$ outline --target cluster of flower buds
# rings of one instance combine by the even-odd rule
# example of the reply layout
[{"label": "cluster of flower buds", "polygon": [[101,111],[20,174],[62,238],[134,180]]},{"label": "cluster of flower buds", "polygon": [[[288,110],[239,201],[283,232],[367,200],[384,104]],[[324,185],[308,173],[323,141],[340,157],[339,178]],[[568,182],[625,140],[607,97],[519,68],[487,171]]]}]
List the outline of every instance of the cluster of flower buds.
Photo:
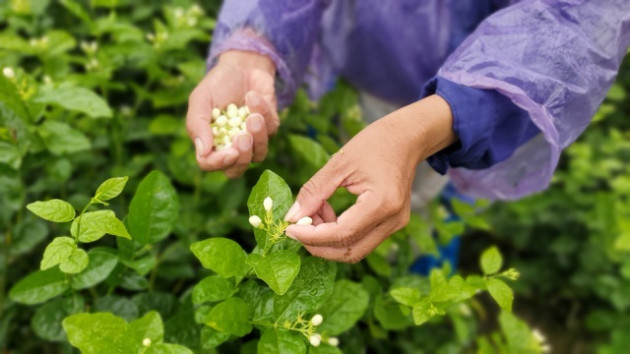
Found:
[{"label": "cluster of flower buds", "polygon": [[217,107],[212,110],[212,117],[211,126],[214,137],[213,147],[218,151],[230,147],[235,136],[247,131],[246,126],[246,120],[251,112],[247,106],[237,107],[235,104],[231,103],[223,111]]},{"label": "cluster of flower buds", "polygon": [[[317,347],[322,343],[323,338],[321,334],[318,333],[314,333],[309,336],[309,341],[312,346]],[[314,327],[321,325],[323,321],[323,316],[320,314],[315,314],[310,321],[310,324]],[[328,344],[335,347],[339,345],[339,341],[337,337],[330,337],[326,340]]]}]

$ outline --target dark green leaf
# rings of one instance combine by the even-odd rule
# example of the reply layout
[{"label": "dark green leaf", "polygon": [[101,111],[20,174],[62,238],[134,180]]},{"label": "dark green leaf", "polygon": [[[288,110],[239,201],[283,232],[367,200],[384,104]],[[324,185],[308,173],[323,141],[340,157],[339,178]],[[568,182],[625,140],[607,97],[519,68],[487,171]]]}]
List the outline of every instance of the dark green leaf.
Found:
[{"label": "dark green leaf", "polygon": [[286,353],[299,354],[306,353],[306,347],[304,341],[299,334],[281,330],[277,331],[272,329],[268,329],[262,335],[258,343],[258,354],[279,354]]},{"label": "dark green leaf", "polygon": [[44,302],[61,294],[69,288],[69,284],[65,274],[61,272],[58,268],[53,268],[43,271],[37,271],[28,275],[20,280],[10,291],[9,295],[12,300],[19,303],[31,305]]},{"label": "dark green leaf", "polygon": [[204,267],[211,270],[224,277],[238,276],[243,274],[245,269],[246,254],[239,244],[227,238],[211,238],[206,240],[193,243],[190,248],[193,253],[201,262]]},{"label": "dark green leaf", "polygon": [[91,146],[90,140],[80,131],[71,127],[66,123],[54,121],[46,121],[38,127],[38,132],[44,144],[48,150],[55,155],[60,155],[71,154],[82,151],[89,150]]},{"label": "dark green leaf", "polygon": [[285,250],[282,250],[263,256],[256,254],[249,255],[246,262],[253,267],[257,276],[270,286],[277,294],[282,295],[287,292],[298,273],[300,268],[300,257],[292,251]]},{"label": "dark green leaf", "polygon": [[213,275],[203,279],[194,287],[192,297],[194,304],[201,304],[205,302],[215,302],[224,300],[232,296],[236,290],[234,288],[232,281],[224,278],[219,275]]},{"label": "dark green leaf", "polygon": [[348,280],[343,279],[336,282],[334,288],[333,293],[319,311],[323,316],[323,323],[318,328],[318,332],[332,336],[340,334],[352,328],[363,315],[368,306],[369,299],[369,295],[362,285]]},{"label": "dark green leaf", "polygon": [[106,102],[99,96],[92,91],[85,88],[66,85],[60,85],[56,87],[44,86],[34,101],[38,103],[50,104],[62,107],[68,110],[80,112],[92,117],[112,117],[112,111]]},{"label": "dark green leaf", "polygon": [[83,310],[85,302],[82,297],[77,295],[66,299],[56,299],[38,308],[31,321],[31,325],[34,331],[39,337],[48,341],[53,341],[58,342],[65,341],[66,335],[62,326],[62,320],[66,317]]},{"label": "dark green leaf", "polygon": [[112,252],[114,251],[103,248],[94,248],[88,252],[89,262],[87,268],[72,278],[72,288],[79,290],[94,286],[105,280],[110,274],[111,274],[118,262],[118,257]]},{"label": "dark green leaf", "polygon": [[134,240],[143,245],[157,242],[168,236],[172,229],[177,219],[179,212],[179,205],[176,191],[166,176],[158,171],[153,171],[142,180],[129,206],[129,212],[126,220],[128,229]]},{"label": "dark green leaf", "polygon": [[[252,189],[247,202],[250,215],[257,215],[264,220],[266,213],[263,206],[263,202],[266,197],[270,197],[273,201],[273,207],[272,211],[274,219],[282,219],[292,204],[293,200],[291,189],[282,178],[270,170],[266,170],[261,176],[256,184]],[[263,250],[266,246],[267,232],[257,227],[254,231],[257,243]]]},{"label": "dark green leaf", "polygon": [[241,299],[237,298],[231,298],[216,305],[208,314],[205,319],[205,324],[213,328],[222,332],[232,334],[241,337],[247,334],[252,330],[252,326],[250,322],[250,317],[251,311],[249,305]]}]

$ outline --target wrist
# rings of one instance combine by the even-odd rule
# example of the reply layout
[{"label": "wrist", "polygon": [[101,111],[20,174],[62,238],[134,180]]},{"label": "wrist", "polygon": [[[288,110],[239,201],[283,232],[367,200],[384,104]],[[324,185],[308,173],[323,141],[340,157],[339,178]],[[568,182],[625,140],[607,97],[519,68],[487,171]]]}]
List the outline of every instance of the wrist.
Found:
[{"label": "wrist", "polygon": [[402,108],[393,113],[396,117],[401,127],[400,131],[401,135],[406,141],[412,154],[411,158],[417,163],[455,143],[458,139],[453,130],[453,115],[450,106],[446,100],[439,96],[434,94]]}]

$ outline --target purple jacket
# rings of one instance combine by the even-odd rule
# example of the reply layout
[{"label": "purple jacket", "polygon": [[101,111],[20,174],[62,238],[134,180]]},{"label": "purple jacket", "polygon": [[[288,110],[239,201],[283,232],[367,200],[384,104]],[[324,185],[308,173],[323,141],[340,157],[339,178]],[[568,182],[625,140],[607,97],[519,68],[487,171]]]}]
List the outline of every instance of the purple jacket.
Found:
[{"label": "purple jacket", "polygon": [[[561,150],[575,140],[585,128],[613,82],[630,42],[630,0],[390,0],[226,0],[220,14],[208,61],[210,66],[221,52],[232,49],[251,50],[268,55],[275,62],[279,75],[278,100],[281,105],[289,103],[298,86],[305,80],[312,92],[321,93],[328,87],[333,77],[340,75],[361,89],[391,102],[402,105],[418,99],[426,83],[435,76],[466,87],[496,91],[511,100],[513,104],[528,113],[531,120],[542,133],[524,143],[507,159],[484,170],[453,168],[448,171],[459,190],[473,196],[494,199],[514,199],[546,188],[557,165]],[[243,28],[254,29],[261,37],[244,34]]]}]

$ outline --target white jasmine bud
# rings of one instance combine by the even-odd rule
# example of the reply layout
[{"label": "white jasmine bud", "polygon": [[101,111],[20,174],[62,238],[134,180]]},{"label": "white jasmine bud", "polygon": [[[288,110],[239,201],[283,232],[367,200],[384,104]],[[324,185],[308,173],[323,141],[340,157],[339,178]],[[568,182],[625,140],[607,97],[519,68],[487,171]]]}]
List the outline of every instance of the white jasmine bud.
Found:
[{"label": "white jasmine bud", "polygon": [[313,220],[312,219],[311,217],[307,216],[305,216],[298,220],[296,224],[299,225],[311,225]]},{"label": "white jasmine bud", "polygon": [[258,228],[261,226],[262,222],[261,218],[260,217],[256,215],[253,215],[249,217],[249,222],[254,228]]},{"label": "white jasmine bud", "polygon": [[243,131],[246,131],[247,130],[246,123],[244,122],[240,125],[240,129]]},{"label": "white jasmine bud", "polygon": [[221,114],[221,110],[220,109],[215,107],[214,109],[213,107],[212,114],[212,118],[216,120]]},{"label": "white jasmine bud", "polygon": [[151,42],[153,42],[155,39],[155,35],[152,33],[147,33],[146,35],[146,39]]},{"label": "white jasmine bud", "polygon": [[142,342],[142,345],[146,347],[150,346],[151,344],[151,339],[149,338],[144,338]]},{"label": "white jasmine bud", "polygon": [[6,78],[11,79],[15,77],[15,75],[14,70],[10,67],[4,67],[2,71],[3,74]]},{"label": "white jasmine bud", "polygon": [[187,20],[187,25],[190,27],[194,27],[197,23],[197,19],[193,17],[189,17]]},{"label": "white jasmine bud", "polygon": [[328,344],[332,346],[337,347],[339,345],[339,341],[337,337],[330,337],[328,340]]},{"label": "white jasmine bud", "polygon": [[223,126],[227,124],[228,120],[228,118],[224,115],[220,115],[216,120],[216,124],[220,126]]},{"label": "white jasmine bud", "polygon": [[229,117],[233,117],[238,116],[238,109],[236,105],[232,103],[227,106],[227,110],[226,110]]},{"label": "white jasmine bud", "polygon": [[229,132],[229,135],[232,139],[233,138],[242,132],[241,131],[241,130],[236,128],[232,128]]},{"label": "white jasmine bud", "polygon": [[263,202],[263,206],[265,210],[265,211],[270,212],[272,211],[273,205],[273,201],[269,196],[265,198]]},{"label": "white jasmine bud", "polygon": [[240,108],[239,109],[238,114],[240,118],[244,120],[248,116],[247,107],[248,106],[244,106]]},{"label": "white jasmine bud", "polygon": [[232,141],[230,137],[228,136],[224,136],[223,139],[223,143],[225,146],[226,147],[230,147],[232,145]]},{"label": "white jasmine bud", "polygon": [[309,341],[312,346],[317,347],[321,344],[321,335],[316,333],[310,336]]},{"label": "white jasmine bud", "polygon": [[219,135],[219,128],[215,126],[213,126],[212,129],[213,134],[215,137]]},{"label": "white jasmine bud", "polygon": [[319,326],[323,321],[323,316],[321,314],[317,314],[312,317],[311,322],[314,326]]},{"label": "white jasmine bud", "polygon": [[235,117],[230,118],[229,123],[230,126],[234,127],[238,127],[242,124],[242,120],[237,116]]},{"label": "white jasmine bud", "polygon": [[175,17],[179,18],[183,17],[184,13],[184,10],[183,9],[178,7],[178,8],[175,9],[174,12]]}]

